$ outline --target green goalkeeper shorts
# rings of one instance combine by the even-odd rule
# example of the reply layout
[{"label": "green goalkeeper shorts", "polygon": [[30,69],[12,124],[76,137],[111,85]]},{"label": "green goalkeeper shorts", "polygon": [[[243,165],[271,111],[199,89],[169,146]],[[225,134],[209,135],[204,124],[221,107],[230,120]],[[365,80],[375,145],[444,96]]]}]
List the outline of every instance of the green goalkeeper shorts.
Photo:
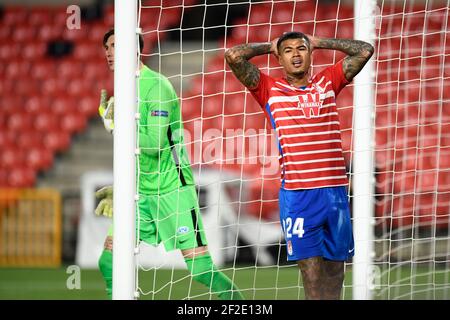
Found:
[{"label": "green goalkeeper shorts", "polygon": [[[195,186],[184,186],[179,189],[160,195],[140,195],[138,217],[136,220],[136,231],[139,232],[139,239],[151,245],[157,245],[162,242],[167,251],[178,249],[185,250],[207,245],[207,241],[199,208]],[[112,236],[113,229],[111,226],[108,235]]]}]

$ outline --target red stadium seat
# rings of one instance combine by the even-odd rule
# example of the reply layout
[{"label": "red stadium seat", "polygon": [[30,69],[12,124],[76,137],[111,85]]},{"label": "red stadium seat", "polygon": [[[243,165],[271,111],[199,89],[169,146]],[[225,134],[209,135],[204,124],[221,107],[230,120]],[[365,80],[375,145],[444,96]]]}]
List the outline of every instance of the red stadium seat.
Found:
[{"label": "red stadium seat", "polygon": [[25,150],[19,148],[15,146],[2,150],[2,152],[0,155],[0,167],[5,168],[12,168],[16,166],[20,166],[24,164],[25,162]]},{"label": "red stadium seat", "polygon": [[0,150],[4,150],[13,147],[16,143],[16,132],[14,132],[10,130],[0,130]]},{"label": "red stadium seat", "polygon": [[5,6],[5,11],[2,19],[4,24],[7,25],[11,26],[22,25],[26,24],[26,22],[28,18],[28,11],[26,10],[21,6],[7,6],[6,8]]},{"label": "red stadium seat", "polygon": [[58,27],[53,26],[55,25],[49,24],[45,24],[41,26],[40,26],[37,32],[37,40],[44,42],[47,42],[59,39],[63,38],[62,37],[63,32],[64,28]]},{"label": "red stadium seat", "polygon": [[18,79],[23,77],[25,75],[30,73],[31,69],[31,62],[27,60],[24,60],[18,57],[14,58],[16,59],[10,59],[7,64],[5,69],[5,73],[4,73],[6,78],[13,79],[19,81]]},{"label": "red stadium seat", "polygon": [[445,36],[446,34],[444,30],[438,30],[441,32],[435,33],[425,33],[424,36],[424,40],[425,42],[424,47],[425,55],[430,56],[434,55],[438,55],[444,53],[444,46]]},{"label": "red stadium seat", "polygon": [[107,26],[113,27],[114,25],[114,5],[110,5],[105,7],[104,12],[103,19],[103,23]]},{"label": "red stadium seat", "polygon": [[439,146],[440,140],[439,142],[438,129],[435,124],[432,125],[424,126],[420,126],[420,128],[419,135],[420,133],[419,141],[419,145],[422,147],[433,147]]},{"label": "red stadium seat", "polygon": [[37,58],[44,57],[47,51],[47,43],[39,40],[37,41],[31,41],[24,44],[22,51],[22,56],[25,60],[26,61],[28,59],[33,60]]},{"label": "red stadium seat", "polygon": [[27,20],[28,24],[37,28],[39,28],[43,25],[48,25],[53,23],[53,21],[54,13],[52,9],[48,7],[33,7],[31,11]]},{"label": "red stadium seat", "polygon": [[82,99],[78,101],[78,110],[87,117],[89,117],[94,116],[98,114],[99,98],[95,98],[91,96],[87,96],[82,98]]},{"label": "red stadium seat", "polygon": [[51,150],[43,148],[35,147],[31,147],[33,148],[28,149],[26,155],[26,159],[27,167],[28,167],[36,171],[45,170],[47,170],[52,166],[53,162],[53,154]]},{"label": "red stadium seat", "polygon": [[86,124],[86,119],[82,114],[76,113],[69,113],[60,119],[60,122],[61,128],[69,134],[78,133],[82,131],[86,128],[87,122]]},{"label": "red stadium seat", "polygon": [[59,128],[59,122],[61,121],[61,117],[59,117],[55,114],[51,113],[43,113],[36,115],[34,119],[34,128],[39,132],[46,132],[56,130]]},{"label": "red stadium seat", "polygon": [[86,66],[83,71],[83,78],[88,80],[101,81],[108,78],[109,75],[111,71],[109,69],[105,61],[104,63],[98,64],[91,64]]},{"label": "red stadium seat", "polygon": [[85,24],[81,23],[80,28],[71,29],[67,28],[64,24],[64,29],[62,34],[62,38],[65,40],[71,41],[75,43],[79,43],[87,40],[88,38],[88,34],[89,30],[88,29],[87,24]]},{"label": "red stadium seat", "polygon": [[85,63],[80,62],[74,59],[65,59],[60,62],[56,64],[56,70],[58,77],[62,78],[64,80],[62,81],[67,81],[71,80],[75,78],[81,78],[85,75],[83,73],[84,65]]},{"label": "red stadium seat", "polygon": [[36,29],[30,26],[26,25],[16,25],[12,31],[12,33],[11,37],[14,42],[24,44],[35,39],[36,31]]},{"label": "red stadium seat", "polygon": [[200,120],[201,118],[202,109],[201,107],[202,101],[202,97],[198,96],[196,97],[185,97],[181,102],[181,106],[183,117],[183,121],[186,122],[190,122],[196,120]]},{"label": "red stadium seat", "polygon": [[64,30],[68,28],[66,27],[68,15],[66,6],[58,6],[54,8],[53,26],[56,28],[60,28]]},{"label": "red stadium seat", "polygon": [[98,47],[94,46],[91,42],[87,41],[82,41],[82,39],[86,36],[82,36],[84,37],[82,38],[77,41],[76,42],[73,54],[74,58],[81,61],[86,61],[92,59],[96,57],[101,53],[102,53],[103,48],[100,42],[98,45]]},{"label": "red stadium seat", "polygon": [[245,95],[244,91],[239,93],[228,93],[225,95],[224,106],[224,115],[229,115],[240,114],[244,112]]},{"label": "red stadium seat", "polygon": [[42,94],[54,97],[63,94],[67,94],[67,89],[68,83],[54,77],[50,77],[45,79],[44,79],[41,84],[41,90]]},{"label": "red stadium seat", "polygon": [[24,150],[28,150],[32,148],[42,148],[43,146],[43,139],[42,141],[43,135],[40,133],[36,132],[33,130],[27,130],[29,131],[24,131],[19,133],[16,137],[16,141],[15,142],[17,147]]},{"label": "red stadium seat", "polygon": [[12,79],[0,79],[0,97],[4,97],[6,95],[11,94],[11,92],[14,92],[15,81]]},{"label": "red stadium seat", "polygon": [[386,212],[386,214],[391,215],[392,219],[392,225],[394,228],[412,226],[414,219],[415,208],[414,203],[414,195],[397,195],[393,197],[392,208],[392,212]]},{"label": "red stadium seat", "polygon": [[91,92],[92,88],[91,82],[87,82],[85,79],[81,78],[73,78],[75,79],[68,80],[68,82],[66,85],[66,91],[68,95],[68,96],[75,97],[81,97],[87,94],[87,93]]},{"label": "red stadium seat", "polygon": [[[247,42],[248,37],[251,32],[254,31],[259,30],[258,34],[252,34],[253,37],[261,37],[265,38],[265,34],[268,34],[268,25],[242,25],[236,27],[232,29],[231,37],[225,39],[226,43],[226,47],[229,48],[239,43]],[[255,38],[253,39],[257,39],[259,38]]]},{"label": "red stadium seat", "polygon": [[11,39],[11,33],[12,27],[8,25],[2,25],[0,29],[0,41],[3,43]]},{"label": "red stadium seat", "polygon": [[8,185],[12,187],[24,188],[25,187],[31,187],[35,185],[36,181],[36,172],[32,169],[25,167],[15,167],[14,169],[9,172],[8,181]]},{"label": "red stadium seat", "polygon": [[0,59],[4,61],[7,61],[11,59],[14,59],[20,56],[21,47],[20,47],[19,43],[13,42],[6,42],[0,44]]},{"label": "red stadium seat", "polygon": [[59,152],[66,151],[69,147],[71,142],[69,133],[59,130],[57,131],[50,131],[45,133],[44,138],[44,145],[51,150],[55,152]]},{"label": "red stadium seat", "polygon": [[236,114],[234,115],[227,115],[222,118],[223,124],[223,130],[230,129],[242,129],[244,126],[244,118],[245,118],[244,114]]},{"label": "red stadium seat", "polygon": [[278,201],[279,183],[268,182],[261,179],[259,179],[248,182],[247,197],[243,202],[243,212],[254,216],[263,220],[267,220],[276,221],[278,217],[279,208],[278,207]]},{"label": "red stadium seat", "polygon": [[39,59],[33,63],[33,69],[31,73],[31,77],[35,79],[43,80],[54,77],[56,73],[55,68],[55,64],[53,60],[47,59]]},{"label": "red stadium seat", "polygon": [[16,94],[17,94],[24,97],[31,95],[35,95],[39,93],[39,89],[40,83],[34,79],[30,79],[26,81],[16,81],[14,89]]},{"label": "red stadium seat", "polygon": [[[293,19],[293,12],[294,14],[293,7],[294,3],[290,2],[292,3],[274,3],[274,8],[273,8],[271,20],[272,24],[281,23],[291,23]],[[276,8],[279,7],[281,5],[285,6],[284,8]],[[286,5],[288,6],[287,8]]]},{"label": "red stadium seat", "polygon": [[203,98],[202,111],[202,117],[211,117],[216,116],[221,114],[222,110],[222,96],[218,95],[213,95],[211,96],[206,96]]},{"label": "red stadium seat", "polygon": [[107,25],[101,21],[100,22],[96,22],[92,23],[93,24],[89,26],[89,31],[88,38],[93,44],[94,45],[102,45],[103,37],[106,32],[112,27],[111,25]]},{"label": "red stadium seat", "polygon": [[263,112],[257,112],[255,113],[249,113],[245,115],[245,124],[239,125],[238,124],[239,128],[244,128],[244,130],[255,129],[255,130],[264,129],[272,130],[271,124],[268,121],[264,115]]},{"label": "red stadium seat", "polygon": [[70,112],[74,112],[74,111],[79,109],[77,109],[77,100],[73,98],[66,95],[59,95],[52,99],[52,100],[50,108],[51,112],[61,117]]},{"label": "red stadium seat", "polygon": [[[181,6],[174,6],[172,7],[163,7],[160,14],[158,30],[169,30],[175,26],[180,24],[180,19],[182,11],[182,10]],[[146,13],[144,12],[148,9],[143,9],[142,11],[141,9],[141,14]],[[151,20],[155,21],[154,19]],[[154,17],[153,14],[152,17]]]},{"label": "red stadium seat", "polygon": [[444,144],[441,146],[446,146],[446,148],[440,148],[439,153],[439,168],[448,170],[449,168],[450,170],[450,151],[449,146],[450,144]]},{"label": "red stadium seat", "polygon": [[[21,109],[23,105],[23,99],[20,97],[16,95],[11,95],[11,90],[10,92],[6,92],[1,95],[0,102],[0,107],[2,111],[2,113],[6,116],[12,115],[13,114]],[[0,85],[1,87],[1,83],[0,81]]]},{"label": "red stadium seat", "polygon": [[31,115],[26,113],[16,112],[9,117],[8,124],[8,129],[16,132],[25,131],[30,129],[32,125],[32,117]]},{"label": "red stadium seat", "polygon": [[272,8],[271,4],[265,3],[251,3],[249,9],[249,18],[248,23],[251,24],[257,24],[266,23],[270,22],[270,18],[272,10]]},{"label": "red stadium seat", "polygon": [[444,7],[438,8],[439,10],[428,12],[427,11],[426,20],[426,25],[425,27],[428,32],[434,32],[444,30],[443,28],[445,28],[444,21],[446,20],[447,12],[447,8]]},{"label": "red stadium seat", "polygon": [[25,111],[32,114],[36,114],[50,112],[50,99],[47,98],[49,97],[41,96],[33,96],[33,95],[28,97],[24,103]]}]

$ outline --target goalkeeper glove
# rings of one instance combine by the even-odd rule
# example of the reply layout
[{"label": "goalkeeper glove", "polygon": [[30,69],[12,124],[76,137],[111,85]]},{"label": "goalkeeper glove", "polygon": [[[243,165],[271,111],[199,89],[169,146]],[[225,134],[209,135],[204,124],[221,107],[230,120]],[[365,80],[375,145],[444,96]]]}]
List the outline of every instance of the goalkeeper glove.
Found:
[{"label": "goalkeeper glove", "polygon": [[111,186],[107,186],[98,190],[95,194],[96,198],[101,199],[95,210],[95,214],[99,216],[102,215],[111,218],[113,215],[113,187]]},{"label": "goalkeeper glove", "polygon": [[105,128],[108,132],[112,134],[114,129],[114,98],[112,95],[107,101],[107,93],[105,89],[101,89],[101,95],[99,109],[99,115],[102,117]]}]

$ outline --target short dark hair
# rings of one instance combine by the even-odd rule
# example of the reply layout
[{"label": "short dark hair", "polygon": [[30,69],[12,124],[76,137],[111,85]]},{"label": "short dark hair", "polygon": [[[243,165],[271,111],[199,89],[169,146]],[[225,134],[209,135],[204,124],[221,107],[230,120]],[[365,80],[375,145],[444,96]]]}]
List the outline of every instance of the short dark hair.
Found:
[{"label": "short dark hair", "polygon": [[[103,38],[103,46],[105,46],[107,41],[108,40],[110,36],[114,35],[114,29],[111,29],[107,32],[106,32]],[[144,46],[144,40],[142,34],[139,34],[139,42],[140,52],[142,53]]]},{"label": "short dark hair", "polygon": [[308,49],[310,49],[310,43],[309,38],[304,34],[305,33],[292,31],[293,32],[288,32],[284,33],[281,37],[280,36],[277,42],[277,50],[279,51],[281,45],[285,40],[292,39],[304,39],[308,46]]}]

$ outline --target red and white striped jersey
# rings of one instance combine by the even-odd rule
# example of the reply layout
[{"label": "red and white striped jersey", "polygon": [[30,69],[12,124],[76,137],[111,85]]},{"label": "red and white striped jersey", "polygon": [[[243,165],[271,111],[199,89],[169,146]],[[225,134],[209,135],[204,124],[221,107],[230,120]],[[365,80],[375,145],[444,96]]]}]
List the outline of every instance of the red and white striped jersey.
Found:
[{"label": "red and white striped jersey", "polygon": [[349,83],[344,76],[342,60],[312,77],[308,85],[300,88],[292,86],[283,78],[275,79],[261,72],[258,87],[250,91],[261,106],[276,132],[279,144],[282,188],[289,190],[310,189],[333,186],[348,185],[345,163],[342,150],[340,126],[336,105],[336,98],[340,91]]}]

